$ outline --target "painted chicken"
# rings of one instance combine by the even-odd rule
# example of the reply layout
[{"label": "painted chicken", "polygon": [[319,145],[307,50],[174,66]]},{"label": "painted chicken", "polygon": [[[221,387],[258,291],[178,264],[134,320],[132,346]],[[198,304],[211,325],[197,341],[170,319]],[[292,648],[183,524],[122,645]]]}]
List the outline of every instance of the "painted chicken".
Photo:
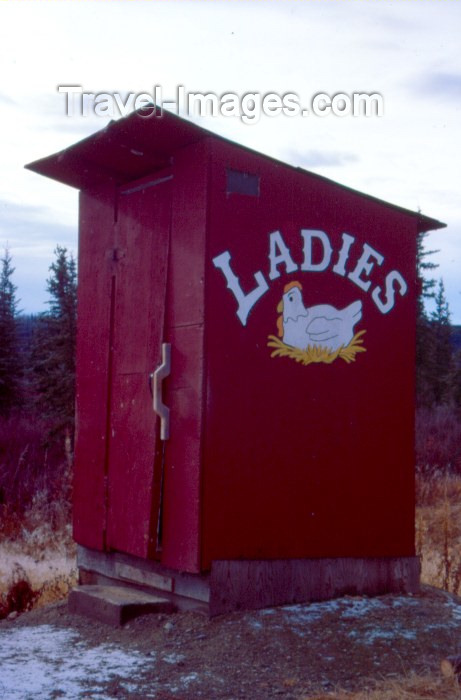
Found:
[{"label": "painted chicken", "polygon": [[318,305],[308,308],[304,307],[301,291],[303,286],[296,281],[285,286],[282,300],[277,307],[277,311],[282,314],[277,320],[278,334],[285,344],[303,350],[310,346],[324,347],[333,352],[348,345],[354,337],[354,326],[362,318],[362,302],[358,300],[341,310],[326,304]]}]

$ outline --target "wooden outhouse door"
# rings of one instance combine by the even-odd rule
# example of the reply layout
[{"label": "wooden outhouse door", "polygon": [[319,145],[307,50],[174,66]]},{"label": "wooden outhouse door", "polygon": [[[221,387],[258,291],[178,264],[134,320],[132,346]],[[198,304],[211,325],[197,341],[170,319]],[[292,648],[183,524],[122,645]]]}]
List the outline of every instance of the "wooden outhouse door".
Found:
[{"label": "wooden outhouse door", "polygon": [[[76,487],[86,492],[87,510],[93,506],[101,515],[91,525],[101,532],[85,533],[84,542],[93,539],[101,548],[120,551],[143,557],[155,556],[157,550],[161,491],[162,451],[158,418],[154,412],[149,377],[162,361],[170,226],[170,179],[167,173],[142,182],[123,187],[116,192],[115,214],[110,225],[102,214],[103,202],[91,200],[89,216],[96,216],[103,227],[93,229],[91,246],[96,254],[89,260],[82,256],[79,310],[85,317],[85,327],[94,330],[79,340],[78,414],[79,418],[76,455]],[[100,385],[102,375],[106,386],[99,386],[99,396],[104,392],[105,417],[95,413],[95,382]],[[84,376],[91,364],[88,360],[94,351],[101,354],[102,372],[96,367],[93,378]],[[108,301],[103,316],[92,312],[102,297]],[[99,435],[105,447],[95,445],[100,457],[86,454]],[[97,471],[85,482],[85,473],[89,471],[89,460]],[[105,349],[93,347],[98,341]],[[97,489],[90,487],[96,478]],[[96,423],[100,428],[95,436]],[[79,518],[76,513],[77,532]]]},{"label": "wooden outhouse door", "polygon": [[161,362],[161,346],[163,341],[170,220],[169,180],[162,182],[157,178],[142,189],[132,187],[119,190],[117,219],[115,226],[115,254],[117,259],[112,314],[112,351],[110,361],[111,384],[110,407],[110,440],[108,478],[107,547],[145,557],[156,543],[160,478],[159,470],[154,470],[154,461],[161,469],[161,451],[159,443],[158,419],[153,411],[149,382],[150,375]]}]

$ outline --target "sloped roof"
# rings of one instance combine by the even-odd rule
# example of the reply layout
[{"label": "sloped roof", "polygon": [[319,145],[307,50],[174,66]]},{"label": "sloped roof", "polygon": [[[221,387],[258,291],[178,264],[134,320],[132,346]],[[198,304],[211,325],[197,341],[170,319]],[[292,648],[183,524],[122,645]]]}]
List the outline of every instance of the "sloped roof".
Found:
[{"label": "sloped roof", "polygon": [[[120,184],[141,178],[168,165],[175,151],[183,147],[207,138],[211,138],[229,143],[236,148],[252,152],[279,165],[291,168],[294,167],[237,144],[178,116],[164,110],[161,116],[146,116],[146,110],[139,110],[119,120],[110,122],[105,128],[61,151],[26,165],[27,169],[79,189],[92,188],[110,179]],[[335,185],[410,216],[417,218],[418,231],[422,232],[445,227],[444,223],[344,186],[325,177],[300,168],[294,168],[299,172]]]}]

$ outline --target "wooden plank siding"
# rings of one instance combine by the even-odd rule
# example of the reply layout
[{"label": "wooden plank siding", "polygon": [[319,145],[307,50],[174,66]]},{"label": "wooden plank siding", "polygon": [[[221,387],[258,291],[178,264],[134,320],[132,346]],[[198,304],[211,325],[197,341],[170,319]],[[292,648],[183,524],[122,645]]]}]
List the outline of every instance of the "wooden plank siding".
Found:
[{"label": "wooden plank siding", "polygon": [[73,496],[73,527],[75,540],[85,546],[100,550],[105,547],[105,537],[107,512],[106,493],[106,471],[109,434],[108,415],[110,348],[112,278],[114,273],[112,260],[114,215],[116,189],[110,183],[96,190],[80,192],[78,292],[78,322],[76,364],[76,425]]},{"label": "wooden plank siding", "polygon": [[339,558],[303,560],[294,559],[277,561],[214,561],[211,568],[210,585],[210,615],[214,616],[240,609],[256,609],[271,606],[328,600],[345,595],[361,595],[372,596],[392,592],[400,594],[419,592],[419,582],[420,566],[418,557],[378,558]]}]

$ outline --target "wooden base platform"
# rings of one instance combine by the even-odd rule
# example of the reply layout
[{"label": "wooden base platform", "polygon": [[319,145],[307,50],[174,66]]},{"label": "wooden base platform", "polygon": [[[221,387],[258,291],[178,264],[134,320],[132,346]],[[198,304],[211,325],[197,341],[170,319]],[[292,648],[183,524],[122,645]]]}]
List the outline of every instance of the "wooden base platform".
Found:
[{"label": "wooden base platform", "polygon": [[419,589],[420,564],[419,557],[310,559],[247,561],[214,561],[210,574],[198,575],[167,569],[157,562],[144,560],[126,554],[98,552],[79,546],[77,556],[80,584],[88,584],[128,586],[170,600],[181,610],[200,609],[213,616],[241,609],[255,609],[286,604],[320,601],[348,595],[362,595],[373,596],[388,593],[417,593]]}]

